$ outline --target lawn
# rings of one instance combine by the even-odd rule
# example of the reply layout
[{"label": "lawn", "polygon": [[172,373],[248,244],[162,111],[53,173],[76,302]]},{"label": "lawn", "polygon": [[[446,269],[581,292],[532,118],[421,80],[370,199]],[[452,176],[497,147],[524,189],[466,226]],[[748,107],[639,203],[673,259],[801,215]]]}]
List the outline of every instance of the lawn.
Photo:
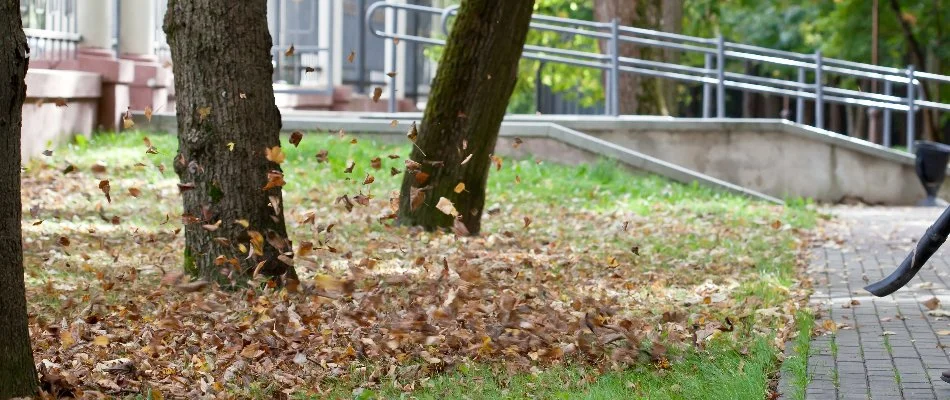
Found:
[{"label": "lawn", "polygon": [[[159,154],[147,154],[142,133],[103,134],[62,147],[27,164],[23,175],[24,247],[32,340],[47,387],[67,393],[133,398],[181,397],[292,398],[766,398],[773,390],[784,344],[799,332],[794,320],[808,291],[798,280],[808,235],[818,216],[807,201],[779,206],[651,176],[632,174],[608,160],[575,167],[506,158],[490,175],[482,236],[462,239],[449,232],[422,232],[385,219],[400,178],[409,147],[383,144],[348,135],[307,132],[298,148],[283,140],[285,181],[283,206],[303,285],[295,292],[264,288],[255,281],[244,290],[230,292],[182,281],[183,241],[180,196],[172,166],[177,141],[174,136],[153,134],[148,138]],[[343,195],[369,195],[369,202],[348,212],[336,199]],[[807,382],[803,369],[789,368],[797,382]],[[100,185],[107,179],[110,203]],[[316,159],[326,149],[326,163]]]}]

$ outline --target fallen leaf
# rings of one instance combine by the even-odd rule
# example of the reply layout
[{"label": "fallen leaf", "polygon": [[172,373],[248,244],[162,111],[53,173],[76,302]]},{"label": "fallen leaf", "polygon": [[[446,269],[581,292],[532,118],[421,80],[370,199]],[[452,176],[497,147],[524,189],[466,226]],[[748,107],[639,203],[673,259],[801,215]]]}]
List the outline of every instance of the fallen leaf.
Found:
[{"label": "fallen leaf", "polygon": [[70,241],[68,237],[62,236],[60,238],[59,236],[58,242],[61,246],[66,247],[67,247],[70,245]]},{"label": "fallen leaf", "polygon": [[950,311],[943,309],[935,309],[937,310],[932,310],[927,312],[928,315],[938,317],[950,317]]},{"label": "fallen leaf", "polygon": [[54,102],[57,107],[67,107],[67,101],[64,99],[66,98],[58,98],[54,100]]},{"label": "fallen leaf", "polygon": [[407,137],[410,141],[415,142],[417,137],[418,137],[418,131],[415,122],[412,122],[407,132]]},{"label": "fallen leaf", "polygon": [[323,163],[327,162],[328,152],[326,149],[322,149],[316,153],[316,158],[318,162],[319,163]]},{"label": "fallen leaf", "polygon": [[255,342],[243,348],[240,354],[242,357],[255,359],[263,355],[265,351],[259,348],[261,343]]},{"label": "fallen leaf", "polygon": [[134,187],[130,187],[128,190],[129,195],[133,197],[139,197],[141,193],[140,189]]},{"label": "fallen leaf", "polygon": [[929,310],[934,310],[938,308],[940,303],[939,299],[935,297],[933,297],[921,303]]},{"label": "fallen leaf", "polygon": [[890,331],[883,331],[881,334],[881,336],[885,336],[896,335],[896,332]]},{"label": "fallen leaf", "polygon": [[945,336],[950,335],[950,330],[940,330],[936,332],[939,335]]},{"label": "fallen leaf", "polygon": [[107,347],[110,342],[109,338],[103,335],[99,335],[94,338],[93,342],[96,346],[103,347]]},{"label": "fallen leaf", "polygon": [[374,90],[372,97],[372,101],[377,104],[384,90],[380,87],[376,87]]}]

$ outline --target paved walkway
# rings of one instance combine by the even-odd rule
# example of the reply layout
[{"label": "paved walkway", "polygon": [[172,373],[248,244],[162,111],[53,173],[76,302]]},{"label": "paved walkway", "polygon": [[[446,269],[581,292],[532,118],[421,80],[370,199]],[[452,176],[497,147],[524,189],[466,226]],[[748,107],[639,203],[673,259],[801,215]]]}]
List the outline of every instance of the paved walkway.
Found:
[{"label": "paved walkway", "polygon": [[[950,399],[950,384],[942,382],[939,373],[950,368],[950,360],[944,347],[950,345],[950,243],[943,247],[905,288],[886,298],[875,298],[862,289],[870,281],[875,281],[889,274],[913,247],[917,240],[943,210],[921,208],[837,207],[829,210],[837,216],[836,223],[828,232],[834,238],[812,249],[812,262],[808,272],[814,279],[814,292],[811,301],[822,309],[817,325],[830,318],[839,326],[836,334],[816,337],[812,343],[812,354],[808,363],[808,371],[812,378],[806,392],[806,399]],[[941,301],[935,314],[923,302],[935,297]],[[940,310],[948,310],[944,316],[934,316]]]}]

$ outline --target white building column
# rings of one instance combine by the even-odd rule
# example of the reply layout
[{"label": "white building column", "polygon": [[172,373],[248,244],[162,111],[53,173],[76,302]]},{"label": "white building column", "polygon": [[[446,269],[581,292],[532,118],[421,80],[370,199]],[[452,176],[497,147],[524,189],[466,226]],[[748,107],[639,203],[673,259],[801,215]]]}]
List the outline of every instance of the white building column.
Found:
[{"label": "white building column", "polygon": [[152,1],[166,1],[164,0],[153,0],[149,1],[137,0],[119,0],[119,24],[118,53],[121,57],[145,59],[154,58],[155,25],[155,5]]},{"label": "white building column", "polygon": [[89,48],[106,49],[111,51],[112,47],[113,15],[113,0],[84,0],[77,4],[77,29],[82,38],[79,44],[79,48]]}]

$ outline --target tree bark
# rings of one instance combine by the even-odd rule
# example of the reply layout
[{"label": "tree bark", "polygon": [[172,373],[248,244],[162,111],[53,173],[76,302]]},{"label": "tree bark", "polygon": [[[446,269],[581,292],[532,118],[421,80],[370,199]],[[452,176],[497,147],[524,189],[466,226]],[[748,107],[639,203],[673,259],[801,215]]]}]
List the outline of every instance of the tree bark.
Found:
[{"label": "tree bark", "polygon": [[[174,165],[182,185],[186,242],[184,267],[187,272],[205,279],[226,283],[224,271],[235,277],[242,277],[254,270],[273,278],[282,277],[296,279],[294,268],[277,257],[291,250],[284,223],[281,186],[264,189],[281,171],[279,164],[267,159],[265,149],[280,145],[281,116],[276,106],[271,79],[273,71],[271,51],[272,43],[266,20],[267,0],[253,0],[226,2],[215,0],[169,0],[164,26],[174,63],[179,149]],[[241,251],[241,247],[254,254],[250,257]]]},{"label": "tree bark", "polygon": [[[533,8],[533,0],[467,0],[462,2],[442,56],[411,158],[422,165],[418,173],[408,167],[402,183],[398,216],[401,223],[421,226],[428,230],[453,226],[454,218],[434,208],[441,197],[451,200],[469,234],[478,235],[488,174],[492,161],[490,156],[495,147],[500,126],[517,79],[518,65],[524,45]],[[424,196],[424,203],[413,210],[412,202],[414,192]],[[464,183],[466,189],[460,193],[453,191],[459,183]]]},{"label": "tree bark", "polygon": [[0,77],[0,155],[0,190],[3,194],[0,198],[0,399],[33,396],[37,390],[37,378],[34,366],[28,327],[28,319],[25,294],[21,230],[20,174],[21,162],[20,146],[22,115],[22,105],[26,96],[25,78],[28,66],[28,47],[20,18],[19,1],[0,1]]},{"label": "tree bark", "polygon": [[[889,2],[894,13],[900,24],[906,40],[909,45],[911,54],[918,68],[923,69],[927,67],[925,52],[914,34],[909,22],[905,19],[900,5],[897,0],[890,0]],[[924,128],[923,139],[931,141],[940,140],[939,133],[933,113],[928,109],[920,109],[923,116],[924,124]],[[926,100],[940,100],[930,96],[928,85],[922,84],[920,86],[922,93],[922,97]]]}]

